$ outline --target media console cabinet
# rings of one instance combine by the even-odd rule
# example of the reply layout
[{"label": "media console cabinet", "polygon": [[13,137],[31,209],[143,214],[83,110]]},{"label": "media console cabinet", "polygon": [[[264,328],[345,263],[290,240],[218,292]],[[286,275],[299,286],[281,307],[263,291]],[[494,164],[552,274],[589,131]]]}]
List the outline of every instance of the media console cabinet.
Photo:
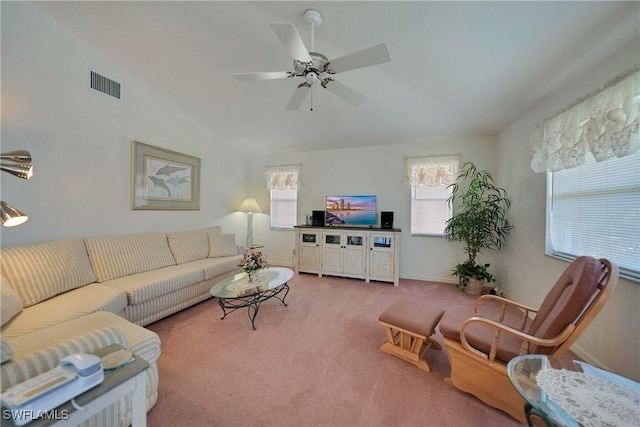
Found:
[{"label": "media console cabinet", "polygon": [[297,233],[296,238],[295,263],[297,272],[314,273],[320,277],[327,275],[363,279],[368,283],[372,281],[392,282],[397,287],[399,283],[399,255],[400,229],[367,228],[343,226],[331,226],[323,227],[304,225],[299,225],[295,227]]}]

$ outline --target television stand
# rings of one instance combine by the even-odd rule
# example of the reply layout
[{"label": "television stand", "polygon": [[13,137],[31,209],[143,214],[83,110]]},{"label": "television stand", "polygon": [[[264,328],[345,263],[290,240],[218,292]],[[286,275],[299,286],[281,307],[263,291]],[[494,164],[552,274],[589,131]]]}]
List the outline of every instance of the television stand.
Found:
[{"label": "television stand", "polygon": [[368,283],[372,281],[392,282],[397,287],[399,283],[399,255],[400,229],[386,229],[375,227],[333,226],[322,227],[305,225],[297,225],[296,230],[296,238],[295,265],[297,273],[303,272],[318,274],[319,278],[325,275],[355,278],[364,280]]}]

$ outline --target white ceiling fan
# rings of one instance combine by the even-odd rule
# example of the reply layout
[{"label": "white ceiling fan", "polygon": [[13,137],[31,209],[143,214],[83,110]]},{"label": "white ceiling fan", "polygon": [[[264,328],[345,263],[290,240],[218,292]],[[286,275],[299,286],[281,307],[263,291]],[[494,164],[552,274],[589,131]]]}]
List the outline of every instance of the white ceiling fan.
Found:
[{"label": "white ceiling fan", "polygon": [[311,51],[307,50],[298,32],[292,23],[270,23],[270,26],[294,58],[293,71],[238,73],[232,74],[238,81],[302,78],[303,82],[299,84],[285,110],[298,110],[309,92],[318,81],[322,87],[355,106],[362,104],[368,98],[334,79],[333,75],[339,73],[391,61],[386,44],[381,44],[344,56],[330,60],[324,55],[314,51],[314,28],[322,23],[322,16],[317,10],[309,9],[304,12],[304,18],[311,28]]}]

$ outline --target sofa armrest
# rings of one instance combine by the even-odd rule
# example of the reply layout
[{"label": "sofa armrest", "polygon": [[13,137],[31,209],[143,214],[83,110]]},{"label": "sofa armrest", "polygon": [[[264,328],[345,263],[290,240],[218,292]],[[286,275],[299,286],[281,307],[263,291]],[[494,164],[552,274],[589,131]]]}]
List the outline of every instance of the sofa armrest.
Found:
[{"label": "sofa armrest", "polygon": [[71,354],[79,352],[92,353],[111,344],[118,344],[128,349],[128,343],[125,335],[118,329],[111,327],[103,327],[69,340],[5,362],[0,366],[2,393],[9,387],[19,383],[56,367],[61,359]]}]

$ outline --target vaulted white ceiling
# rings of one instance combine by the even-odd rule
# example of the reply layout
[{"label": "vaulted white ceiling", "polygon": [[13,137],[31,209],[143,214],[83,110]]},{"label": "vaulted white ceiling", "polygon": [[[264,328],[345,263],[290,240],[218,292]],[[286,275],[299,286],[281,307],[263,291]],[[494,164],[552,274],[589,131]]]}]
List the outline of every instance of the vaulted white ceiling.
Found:
[{"label": "vaulted white ceiling", "polygon": [[[261,2],[178,1],[174,2],[43,2],[38,5],[63,24],[214,131],[217,136],[248,153],[335,148],[399,143],[416,138],[445,134],[494,135],[533,108],[556,89],[577,78],[640,33],[639,2],[346,2]],[[335,75],[336,79],[369,98],[365,103],[356,108],[317,85],[313,89],[313,112],[309,108],[309,96],[299,111],[284,111],[299,80],[280,80],[237,82],[231,75],[237,72],[292,71],[292,58],[270,27],[268,22],[289,22],[295,24],[306,45],[310,49],[310,28],[303,18],[305,9],[317,9],[325,20],[315,31],[315,49],[331,59],[385,42],[391,54],[391,62]]]}]

